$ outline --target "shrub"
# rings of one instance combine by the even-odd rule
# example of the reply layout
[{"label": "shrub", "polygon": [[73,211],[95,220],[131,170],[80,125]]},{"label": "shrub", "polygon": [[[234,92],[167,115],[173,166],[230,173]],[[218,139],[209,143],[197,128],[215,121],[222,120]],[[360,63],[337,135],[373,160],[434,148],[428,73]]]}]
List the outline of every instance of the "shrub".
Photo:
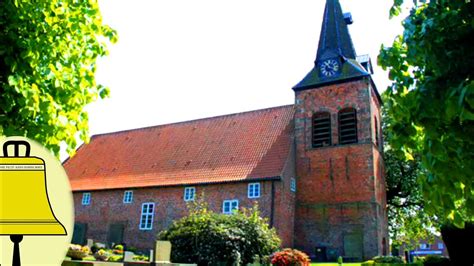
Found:
[{"label": "shrub", "polygon": [[103,249],[98,250],[95,254],[94,252],[94,258],[98,261],[107,261],[107,260],[110,256],[110,254],[106,251]]},{"label": "shrub", "polygon": [[283,266],[309,266],[310,260],[308,256],[308,255],[301,251],[294,249],[286,248],[281,251],[277,252],[276,252],[272,255],[271,260],[272,265]]},{"label": "shrub", "polygon": [[404,263],[403,259],[399,257],[395,256],[377,256],[373,258],[373,261],[377,263]]},{"label": "shrub", "polygon": [[423,261],[423,265],[426,266],[451,266],[450,261],[448,258],[436,255],[428,255],[424,257]]},{"label": "shrub", "polygon": [[109,257],[107,261],[112,262],[118,262],[123,260],[123,256],[117,255],[113,255]]},{"label": "shrub", "polygon": [[158,238],[161,240],[167,240],[171,242],[173,247],[171,254],[171,260],[176,261],[192,263],[197,263],[200,265],[215,265],[222,262],[226,263],[233,262],[239,257],[242,264],[252,263],[256,255],[260,257],[271,254],[279,248],[280,241],[274,229],[271,229],[267,223],[266,219],[261,218],[257,206],[249,210],[245,209],[241,212],[239,211],[231,215],[218,214],[208,210],[205,203],[198,202],[193,206],[191,206],[189,215],[176,221],[166,230],[159,233]]},{"label": "shrub", "polygon": [[150,260],[148,256],[144,255],[134,255],[133,258],[134,261],[148,261]]},{"label": "shrub", "polygon": [[96,253],[98,250],[103,249],[105,248],[105,244],[97,242],[93,243],[93,244],[91,248],[92,253]]},{"label": "shrub", "polygon": [[89,247],[85,246],[78,245],[74,244],[70,244],[67,254],[67,256],[74,260],[81,260],[87,256],[90,252],[90,251]]}]

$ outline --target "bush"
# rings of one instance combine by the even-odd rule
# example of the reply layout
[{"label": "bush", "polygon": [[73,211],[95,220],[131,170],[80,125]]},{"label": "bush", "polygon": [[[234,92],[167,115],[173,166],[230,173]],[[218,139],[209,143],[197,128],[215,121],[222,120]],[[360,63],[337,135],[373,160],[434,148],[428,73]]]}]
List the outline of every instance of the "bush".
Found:
[{"label": "bush", "polygon": [[[403,263],[403,259],[402,262],[375,262],[374,260],[371,260],[361,263],[361,266],[423,266],[423,264],[419,262],[411,263]],[[378,260],[384,260],[386,261],[395,260],[399,261],[396,259],[389,258],[392,256],[386,256],[384,257],[373,257],[375,258],[373,259],[378,258]]]},{"label": "bush", "polygon": [[399,257],[395,256],[378,256],[371,259],[376,263],[404,263],[403,259]]},{"label": "bush", "polygon": [[228,263],[233,262],[240,259],[241,264],[252,263],[256,255],[262,257],[269,255],[277,250],[281,242],[274,229],[269,228],[266,219],[261,218],[257,206],[249,210],[245,209],[232,215],[218,214],[208,210],[204,203],[197,203],[191,207],[189,215],[174,222],[169,229],[159,233],[158,239],[171,241],[173,248],[171,254],[171,260],[186,263],[197,263],[200,265],[215,265],[223,262]]},{"label": "bush", "polygon": [[448,258],[436,255],[428,255],[424,257],[423,261],[423,265],[426,266],[451,266],[450,261]]},{"label": "bush", "polygon": [[90,252],[90,250],[88,246],[83,246],[74,244],[70,244],[68,251],[66,256],[70,257],[73,260],[81,260],[87,256]]},{"label": "bush", "polygon": [[110,254],[106,251],[103,249],[98,250],[95,254],[94,252],[94,258],[98,261],[107,261],[107,260],[110,256]]},{"label": "bush", "polygon": [[271,261],[272,265],[283,266],[309,266],[310,260],[308,256],[308,255],[301,251],[294,249],[286,248],[281,251],[277,252],[274,253],[271,257]]},{"label": "bush", "polygon": [[107,261],[112,262],[119,262],[123,260],[123,256],[117,255],[113,255],[109,257]]}]

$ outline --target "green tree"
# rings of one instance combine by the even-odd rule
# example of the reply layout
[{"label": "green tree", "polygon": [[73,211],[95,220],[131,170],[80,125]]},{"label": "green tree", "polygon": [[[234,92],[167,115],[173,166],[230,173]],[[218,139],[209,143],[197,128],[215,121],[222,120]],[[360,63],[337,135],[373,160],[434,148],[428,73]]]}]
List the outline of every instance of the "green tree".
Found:
[{"label": "green tree", "polygon": [[262,258],[271,254],[279,248],[281,242],[276,233],[275,229],[269,227],[266,219],[261,218],[257,205],[250,209],[243,209],[234,213],[233,215],[218,214],[208,210],[207,205],[198,201],[197,205],[191,206],[189,215],[182,218],[176,221],[166,230],[159,233],[158,238],[162,240],[167,240],[171,242],[173,246],[171,257],[172,261],[195,263],[199,265],[216,265],[221,262],[231,264],[238,260],[244,265],[251,263],[257,258]]},{"label": "green tree", "polygon": [[439,223],[437,217],[430,215],[424,211],[424,204],[421,186],[419,182],[420,177],[426,173],[421,163],[420,156],[416,154],[410,161],[406,158],[404,153],[394,149],[389,144],[391,141],[387,128],[390,125],[388,117],[383,116],[384,148],[384,158],[387,188],[387,203],[389,232],[392,244],[396,246],[404,245],[412,249],[417,242],[413,241],[422,239],[429,240],[434,236],[434,231],[439,229]]},{"label": "green tree", "polygon": [[77,146],[76,139],[79,138],[83,141],[88,142],[88,117],[83,107],[97,99],[107,97],[109,90],[95,81],[96,59],[107,54],[107,43],[117,41],[117,36],[114,30],[103,24],[97,1],[50,0],[30,1],[6,0],[0,3],[0,135],[10,136],[15,135],[27,136],[40,142],[58,156],[61,142],[67,143],[67,152],[72,153]]},{"label": "green tree", "polygon": [[[426,171],[419,176],[424,201],[423,210],[459,227],[463,227],[465,222],[473,221],[474,214],[474,84],[471,79],[474,69],[471,64],[474,60],[474,5],[472,1],[460,0],[434,0],[427,2],[415,4],[407,18],[403,22],[404,30],[403,35],[397,37],[391,47],[382,47],[378,60],[379,64],[389,71],[389,77],[393,82],[384,94],[387,116],[391,119],[388,128],[390,136],[390,145],[393,149],[403,151],[408,159],[413,159],[418,154],[423,167]],[[404,0],[396,0],[391,15],[397,15]]]}]

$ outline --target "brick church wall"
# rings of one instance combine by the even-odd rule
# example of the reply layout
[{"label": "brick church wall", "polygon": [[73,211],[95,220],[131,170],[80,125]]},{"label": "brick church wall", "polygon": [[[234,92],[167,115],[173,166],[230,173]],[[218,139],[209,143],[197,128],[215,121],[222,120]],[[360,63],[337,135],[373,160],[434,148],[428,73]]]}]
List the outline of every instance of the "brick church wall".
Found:
[{"label": "brick church wall", "polygon": [[[188,213],[186,203],[183,199],[184,186],[148,188],[133,189],[133,202],[128,204],[123,203],[124,190],[113,190],[91,191],[91,204],[85,206],[81,204],[83,192],[74,192],[74,198],[76,223],[87,224],[86,238],[91,238],[98,242],[107,243],[107,235],[112,224],[122,224],[124,227],[123,242],[130,246],[142,249],[149,249],[153,247],[157,234],[172,224],[173,220],[179,219]],[[285,213],[290,215],[292,211],[289,205],[282,212],[278,209],[287,204],[288,193],[282,193],[278,190],[287,186],[286,182],[276,181],[261,181],[261,197],[256,199],[248,199],[248,182],[205,185],[195,186],[197,198],[204,192],[204,198],[211,210],[221,213],[223,200],[234,199],[239,199],[239,207],[251,208],[257,200],[262,216],[270,220],[271,208],[272,182],[274,182],[275,196],[275,207],[278,211],[274,212],[274,217]],[[146,231],[139,229],[141,205],[146,202],[155,202],[153,229]],[[290,237],[292,233],[292,223],[279,219],[275,219],[275,225],[285,244],[291,243]]]},{"label": "brick church wall", "polygon": [[[317,247],[325,247],[330,260],[339,256],[352,257],[358,254],[365,259],[380,254],[379,238],[381,234],[382,214],[381,209],[385,208],[377,198],[380,194],[381,171],[373,171],[381,167],[373,166],[380,163],[379,157],[374,156],[372,136],[372,112],[370,102],[371,90],[369,81],[365,79],[341,84],[337,84],[311,90],[300,91],[296,93],[295,138],[297,149],[296,159],[298,182],[298,190],[296,206],[295,233],[295,247],[303,249],[314,257]],[[329,112],[331,116],[332,138],[332,147],[311,148],[311,120],[313,114],[320,111]],[[351,106],[357,110],[358,144],[338,145],[338,111]]]},{"label": "brick church wall", "polygon": [[295,208],[296,192],[291,191],[291,179],[296,177],[295,158],[295,145],[293,144],[282,174],[282,182],[276,182],[276,197],[274,225],[282,241],[281,247],[293,247],[294,243],[294,230]]},{"label": "brick church wall", "polygon": [[[375,191],[376,197],[375,199],[378,205],[380,205],[379,224],[378,228],[379,232],[378,236],[379,250],[381,250],[383,255],[388,254],[389,247],[388,238],[388,223],[386,199],[386,182],[384,174],[385,170],[383,159],[383,137],[382,130],[381,103],[373,90],[374,88],[369,89],[370,97],[370,101],[371,111],[373,115],[372,118],[372,126],[373,152],[374,164],[373,162],[375,177]],[[378,129],[378,134],[374,133]],[[378,142],[375,138],[378,137]]]}]

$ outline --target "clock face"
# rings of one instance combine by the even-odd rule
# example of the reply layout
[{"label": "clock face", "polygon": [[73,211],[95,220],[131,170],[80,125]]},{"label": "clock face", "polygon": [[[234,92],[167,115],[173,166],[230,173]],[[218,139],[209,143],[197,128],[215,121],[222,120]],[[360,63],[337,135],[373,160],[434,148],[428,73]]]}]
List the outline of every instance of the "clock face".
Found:
[{"label": "clock face", "polygon": [[330,59],[323,61],[320,65],[320,72],[323,76],[328,77],[334,76],[339,71],[340,67],[338,62],[334,59]]}]

